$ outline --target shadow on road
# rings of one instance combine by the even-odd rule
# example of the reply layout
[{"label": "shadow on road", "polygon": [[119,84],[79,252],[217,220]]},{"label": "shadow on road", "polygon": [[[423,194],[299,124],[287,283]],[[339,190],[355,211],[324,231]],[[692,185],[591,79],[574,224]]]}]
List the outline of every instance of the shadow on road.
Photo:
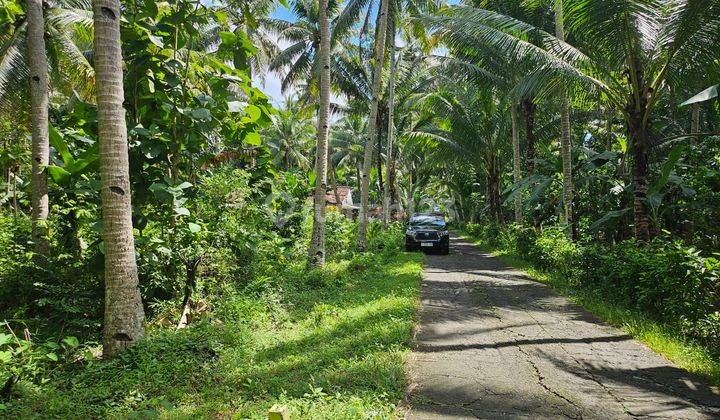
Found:
[{"label": "shadow on road", "polygon": [[667,418],[720,418],[720,392],[703,378],[676,367],[619,330],[605,324],[592,314],[524,274],[461,239],[453,238],[452,253],[447,256],[427,256],[421,296],[420,322],[410,372],[414,383],[410,395],[410,418],[586,418],[616,418],[644,416]]}]

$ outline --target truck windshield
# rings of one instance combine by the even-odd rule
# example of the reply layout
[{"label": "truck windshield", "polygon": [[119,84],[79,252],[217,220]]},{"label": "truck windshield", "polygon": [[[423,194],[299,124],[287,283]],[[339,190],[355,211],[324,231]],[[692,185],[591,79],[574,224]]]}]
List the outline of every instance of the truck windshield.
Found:
[{"label": "truck windshield", "polygon": [[415,217],[410,220],[410,225],[413,226],[441,227],[445,225],[445,222],[443,218],[428,216],[423,216],[419,217]]}]

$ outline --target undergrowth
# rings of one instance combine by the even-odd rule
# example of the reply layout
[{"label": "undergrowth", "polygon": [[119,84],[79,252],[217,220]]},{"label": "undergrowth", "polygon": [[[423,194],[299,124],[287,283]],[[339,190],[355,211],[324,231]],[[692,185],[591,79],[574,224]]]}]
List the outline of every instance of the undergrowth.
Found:
[{"label": "undergrowth", "polygon": [[421,255],[390,252],[378,252],[330,262],[325,269],[308,272],[285,283],[282,295],[277,288],[227,295],[216,315],[183,331],[174,332],[164,328],[151,329],[145,340],[118,358],[110,361],[88,361],[69,364],[56,372],[46,384],[25,383],[18,388],[19,397],[6,405],[4,415],[25,418],[206,418],[211,417],[266,418],[268,408],[276,403],[286,404],[295,418],[394,418],[406,384],[403,366],[410,345],[421,273]]}]

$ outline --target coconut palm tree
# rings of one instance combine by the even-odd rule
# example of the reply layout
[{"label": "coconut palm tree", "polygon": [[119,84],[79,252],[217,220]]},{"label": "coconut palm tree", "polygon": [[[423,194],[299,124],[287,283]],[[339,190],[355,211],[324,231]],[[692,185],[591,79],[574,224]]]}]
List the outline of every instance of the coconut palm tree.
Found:
[{"label": "coconut palm tree", "polygon": [[[520,139],[521,135],[520,112],[523,103],[532,102],[534,93],[529,93],[524,96],[516,94],[517,86],[522,84],[525,76],[531,67],[527,60],[510,60],[490,48],[483,48],[481,43],[474,49],[464,49],[463,45],[468,39],[457,38],[453,30],[444,27],[438,32],[452,49],[454,57],[439,57],[438,69],[441,74],[452,77],[455,81],[462,80],[471,84],[486,84],[493,85],[507,96],[510,102],[508,111],[510,115],[511,127],[510,137],[513,151],[512,158],[512,170],[515,189],[519,189],[524,176]],[[522,194],[517,193],[513,195],[514,222],[521,225],[524,221]],[[526,125],[526,134],[529,129]]]},{"label": "coconut palm tree", "polygon": [[311,121],[308,117],[308,110],[300,106],[295,98],[286,98],[284,106],[273,118],[272,124],[266,131],[267,144],[274,156],[273,164],[286,170],[294,168],[305,170],[310,170],[310,161],[307,156],[312,147],[311,143],[316,131]]},{"label": "coconut palm tree", "polygon": [[331,132],[330,141],[330,151],[329,160],[332,168],[336,170],[343,169],[355,174],[355,180],[357,189],[359,192],[361,179],[360,174],[364,148],[364,140],[367,135],[367,120],[357,114],[348,114],[335,123]]},{"label": "coconut palm tree", "polygon": [[388,9],[390,0],[380,0],[380,10],[378,11],[377,26],[374,51],[374,61],[375,65],[372,80],[371,100],[368,127],[368,136],[365,147],[363,164],[363,168],[361,176],[360,206],[358,232],[356,246],[359,251],[364,251],[366,247],[366,239],[369,209],[369,189],[373,152],[373,148],[376,138],[378,108],[381,85],[381,74],[384,66],[386,45],[386,39],[388,20]]},{"label": "coconut palm tree", "polygon": [[308,259],[311,264],[317,266],[325,265],[325,212],[327,185],[328,144],[330,99],[330,35],[328,17],[328,0],[319,0],[319,12],[320,42],[319,49],[320,75],[319,86],[320,90],[317,120],[317,140],[315,169],[316,179],[314,198],[314,208],[313,227]]},{"label": "coconut palm tree", "polygon": [[[394,132],[394,105],[395,85],[397,69],[398,64],[396,58],[394,35],[390,55],[390,73],[387,103],[388,112],[386,158],[386,181],[384,185],[383,198],[383,226],[387,226],[391,216],[391,190],[393,171],[393,154]],[[400,58],[403,56],[400,53]]]},{"label": "coconut palm tree", "polygon": [[101,194],[103,214],[103,233],[105,269],[105,313],[103,339],[103,353],[110,357],[118,354],[141,338],[144,333],[143,324],[144,312],[138,285],[138,275],[133,234],[127,134],[125,119],[121,46],[120,37],[120,0],[94,0],[94,52],[97,81],[98,131],[100,147]]},{"label": "coconut palm tree", "polygon": [[[257,51],[249,58],[247,65],[248,75],[251,79],[255,76],[259,81],[264,81],[265,72],[273,58],[278,54],[279,50],[278,46],[273,38],[274,34],[290,26],[289,22],[270,17],[271,12],[275,9],[277,3],[273,0],[257,0],[247,1],[229,0],[226,10],[229,16],[232,28],[236,33],[241,32],[250,40]],[[221,29],[217,27],[211,42],[217,43],[217,32]]]},{"label": "coconut palm tree", "polygon": [[[89,60],[92,44],[92,7],[89,0],[52,0],[43,3],[44,23],[42,27],[46,50],[48,72],[53,91],[70,97],[75,90],[83,99],[91,100],[93,95],[94,81],[94,71]],[[16,20],[0,23],[0,113],[17,113],[18,108],[30,103],[28,85],[29,71],[27,53],[29,21],[28,16]]]},{"label": "coconut palm tree", "polygon": [[[720,73],[720,3],[708,0],[687,1],[673,0],[609,0],[605,1],[577,1],[564,4],[563,13],[565,27],[573,41],[571,45],[532,25],[492,11],[466,6],[454,6],[432,21],[432,25],[451,31],[459,43],[463,36],[515,58],[523,57],[535,60],[536,67],[518,89],[519,93],[540,89],[545,93],[556,93],[561,88],[573,83],[598,90],[622,115],[630,136],[634,201],[634,222],[635,236],[644,242],[650,238],[648,205],[646,201],[650,152],[658,146],[653,133],[653,119],[656,108],[671,86],[679,84],[683,75],[705,73],[716,75]],[[474,48],[468,41],[467,48]],[[538,40],[532,44],[528,39]]]},{"label": "coconut palm tree", "polygon": [[[567,92],[561,92],[561,102],[560,106],[561,116],[561,137],[560,137],[563,179],[563,222],[566,226],[566,234],[572,238],[573,208],[573,190],[572,167],[571,139],[570,134],[570,117],[569,102],[567,96]],[[554,11],[555,9],[555,35],[561,42],[565,42],[565,35],[563,13],[563,0],[555,0]]]},{"label": "coconut palm tree", "polygon": [[49,102],[47,62],[44,37],[44,22],[42,0],[28,0],[26,4],[27,28],[26,38],[27,50],[26,58],[29,71],[30,89],[32,105],[32,122],[31,126],[32,138],[32,195],[31,199],[32,211],[32,236],[36,252],[43,255],[47,254],[49,246],[47,235],[48,231],[46,225],[49,211],[48,182],[46,168],[49,163],[49,131],[48,110]]},{"label": "coconut palm tree", "polygon": [[[284,93],[292,87],[302,86],[300,101],[305,104],[317,103],[319,93],[320,59],[318,52],[320,44],[320,33],[318,3],[312,0],[298,0],[292,4],[292,9],[297,19],[293,22],[278,23],[278,39],[282,42],[290,42],[289,46],[277,54],[269,65],[269,70],[283,73],[281,88]],[[336,0],[329,0],[327,7],[331,36],[330,45],[331,87],[351,96],[363,96],[363,91],[369,91],[360,77],[363,73],[359,69],[361,61],[358,57],[354,57],[344,42],[350,32],[350,28],[343,32],[336,29],[335,24],[340,8],[340,2]]]},{"label": "coconut palm tree", "polygon": [[502,182],[501,178],[503,157],[506,149],[506,140],[511,122],[508,116],[508,104],[499,100],[488,90],[479,90],[471,85],[464,88],[450,85],[451,90],[444,90],[429,94],[424,100],[423,106],[431,117],[424,123],[417,126],[414,131],[408,134],[409,139],[424,141],[426,148],[426,159],[430,165],[442,163],[471,164],[481,176],[481,181],[485,187],[485,195],[490,213],[498,223],[505,224],[501,201]]},{"label": "coconut palm tree", "polygon": [[86,98],[92,93],[94,73],[87,58],[89,31],[92,21],[89,2],[65,0],[42,2],[31,0],[26,3],[26,16],[0,24],[0,115],[17,114],[26,111],[31,117],[32,149],[32,193],[31,200],[33,227],[33,239],[37,253],[44,254],[48,252],[47,229],[46,225],[49,212],[48,185],[46,169],[49,163],[48,108],[50,99],[49,90],[51,84],[55,92],[67,95],[77,92]]}]

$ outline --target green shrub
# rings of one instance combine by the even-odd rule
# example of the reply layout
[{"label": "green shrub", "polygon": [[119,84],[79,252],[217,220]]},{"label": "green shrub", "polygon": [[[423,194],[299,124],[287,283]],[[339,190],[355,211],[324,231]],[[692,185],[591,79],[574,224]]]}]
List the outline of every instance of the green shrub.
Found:
[{"label": "green shrub", "polygon": [[702,256],[700,252],[679,242],[671,242],[661,237],[646,245],[640,245],[633,241],[627,241],[614,246],[595,246],[586,248],[583,258],[583,286],[601,290],[607,298],[645,311],[664,321],[677,326],[687,335],[698,339],[716,349],[720,348],[720,323],[717,314],[720,310],[720,264],[716,258]]},{"label": "green shrub", "polygon": [[483,230],[483,235],[486,241],[492,246],[496,246],[501,244],[502,240],[502,229],[500,225],[494,222],[486,224]]},{"label": "green shrub", "polygon": [[373,221],[369,224],[368,235],[368,250],[371,252],[377,252],[389,255],[395,254],[404,248],[404,225],[399,222],[390,223],[386,229],[382,229],[382,224],[378,221]]},{"label": "green shrub", "polygon": [[482,234],[482,224],[472,223],[468,223],[465,227],[465,231],[471,236],[473,237],[480,238]]},{"label": "green shrub", "polygon": [[14,332],[10,334],[0,333],[0,390],[4,394],[0,394],[0,399],[7,399],[12,391],[15,384],[20,382],[37,383],[43,383],[48,379],[51,369],[56,365],[70,359],[74,350],[79,344],[77,338],[70,336],[66,337],[58,343],[50,341],[45,343],[34,343],[26,329],[25,334],[18,337]]},{"label": "green shrub", "polygon": [[530,248],[530,254],[535,261],[543,268],[557,271],[561,274],[570,277],[575,274],[580,252],[579,246],[568,239],[564,231],[560,228],[551,227],[543,230],[535,241],[535,246]]},{"label": "green shrub", "polygon": [[326,259],[336,259],[347,258],[352,252],[355,245],[356,231],[356,225],[344,215],[336,211],[328,211],[326,215]]},{"label": "green shrub", "polygon": [[537,231],[533,228],[514,224],[509,226],[503,235],[503,248],[510,250],[513,250],[519,254],[529,256],[535,253],[537,237]]},{"label": "green shrub", "polygon": [[465,228],[466,232],[470,235],[481,240],[489,245],[489,246],[496,247],[500,245],[502,241],[503,228],[496,222],[492,221],[490,222],[476,224],[472,223],[467,224]]}]

